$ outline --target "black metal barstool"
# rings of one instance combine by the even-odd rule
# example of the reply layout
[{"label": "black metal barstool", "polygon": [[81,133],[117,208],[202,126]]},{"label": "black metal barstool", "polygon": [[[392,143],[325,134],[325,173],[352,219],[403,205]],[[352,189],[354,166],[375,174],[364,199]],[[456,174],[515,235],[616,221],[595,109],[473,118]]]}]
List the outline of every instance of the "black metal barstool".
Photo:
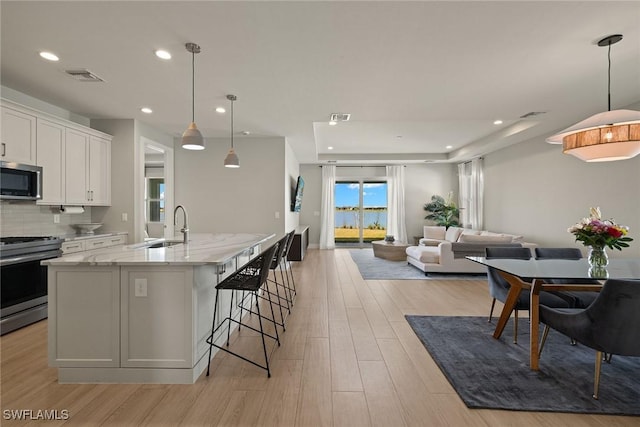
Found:
[{"label": "black metal barstool", "polygon": [[[285,318],[282,310],[285,306],[289,315],[291,312],[291,305],[292,301],[286,284],[282,267],[282,263],[288,243],[289,235],[284,235],[278,243],[279,247],[271,261],[269,268],[273,273],[273,280],[268,277],[267,280],[275,285],[275,296],[277,299],[277,304],[280,310],[281,322],[280,326],[285,330]],[[278,279],[276,269],[280,269],[280,282]],[[280,288],[282,288],[284,297],[280,295]],[[269,287],[264,288],[269,292]]]},{"label": "black metal barstool", "polygon": [[[296,294],[296,290],[294,277],[293,272],[291,267],[291,263],[288,259],[290,250],[293,242],[295,233],[295,229],[288,234],[287,246],[285,250],[282,258],[282,262],[284,263],[287,284],[286,287],[289,294],[290,300],[290,304],[292,307]],[[291,280],[289,280],[289,275],[291,276]]]},{"label": "black metal barstool", "polygon": [[[272,303],[269,292],[267,298],[271,311],[271,318],[260,314],[260,304],[256,304],[256,312],[258,316],[259,330],[242,322],[242,307],[239,319],[232,318],[233,300],[236,291],[250,292],[258,300],[258,291],[266,283],[269,272],[269,266],[280,244],[276,243],[239,269],[216,286],[216,291],[211,334],[206,341],[210,346],[209,353],[209,361],[207,371],[207,377],[210,372],[210,365],[213,347],[217,348],[244,360],[267,371],[268,377],[270,377],[269,359],[266,346],[265,336],[275,340],[279,347],[280,343]],[[250,329],[260,334],[264,352],[265,364],[263,365],[228,349],[232,322]],[[216,326],[216,318],[219,302],[219,294],[220,290],[232,290],[229,315]],[[214,334],[228,322],[226,346],[221,346],[215,343]],[[262,319],[270,321],[274,324],[275,336],[271,335],[264,331]]]}]

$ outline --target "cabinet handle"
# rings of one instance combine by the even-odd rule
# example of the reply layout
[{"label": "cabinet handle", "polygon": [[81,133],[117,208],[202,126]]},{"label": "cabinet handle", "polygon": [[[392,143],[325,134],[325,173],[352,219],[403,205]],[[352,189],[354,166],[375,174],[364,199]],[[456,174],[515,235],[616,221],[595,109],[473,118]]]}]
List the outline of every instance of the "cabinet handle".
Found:
[{"label": "cabinet handle", "polygon": [[64,248],[67,249],[71,249],[78,248],[81,246],[78,244],[74,245],[68,245]]},{"label": "cabinet handle", "polygon": [[94,192],[95,191],[91,190],[91,201],[94,201]]},{"label": "cabinet handle", "polygon": [[1,143],[2,151],[1,155],[3,158],[6,154],[6,143]]},{"label": "cabinet handle", "polygon": [[101,245],[105,243],[104,241],[100,241],[98,242],[93,242],[93,244],[94,246]]},{"label": "cabinet handle", "polygon": [[89,201],[91,200],[90,196],[90,192],[91,191],[87,190],[87,200]]},{"label": "cabinet handle", "polygon": [[116,243],[120,241],[119,237],[118,239],[111,239],[112,244],[113,243]]}]

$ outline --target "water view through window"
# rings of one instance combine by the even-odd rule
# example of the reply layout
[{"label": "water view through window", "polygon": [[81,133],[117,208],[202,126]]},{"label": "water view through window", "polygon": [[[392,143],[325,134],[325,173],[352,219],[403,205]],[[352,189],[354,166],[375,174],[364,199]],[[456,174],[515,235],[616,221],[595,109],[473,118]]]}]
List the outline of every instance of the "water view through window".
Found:
[{"label": "water view through window", "polygon": [[387,182],[355,181],[348,182],[342,181],[335,184],[335,239],[336,245],[345,246],[356,246],[376,240],[383,240],[386,234],[387,220]]}]

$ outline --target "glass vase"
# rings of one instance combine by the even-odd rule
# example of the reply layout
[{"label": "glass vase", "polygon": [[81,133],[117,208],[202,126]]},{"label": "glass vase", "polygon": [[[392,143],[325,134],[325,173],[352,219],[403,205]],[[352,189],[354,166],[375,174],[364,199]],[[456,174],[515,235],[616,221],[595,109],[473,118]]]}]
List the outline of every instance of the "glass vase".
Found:
[{"label": "glass vase", "polygon": [[588,255],[588,262],[591,267],[598,268],[607,267],[609,260],[604,246],[591,246]]}]

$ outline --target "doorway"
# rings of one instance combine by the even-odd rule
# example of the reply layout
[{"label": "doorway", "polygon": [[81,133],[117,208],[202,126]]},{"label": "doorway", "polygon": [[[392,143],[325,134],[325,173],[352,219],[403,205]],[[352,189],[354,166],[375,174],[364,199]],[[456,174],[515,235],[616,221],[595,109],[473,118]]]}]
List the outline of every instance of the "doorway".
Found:
[{"label": "doorway", "polygon": [[140,182],[137,222],[137,228],[138,241],[146,239],[159,238],[172,238],[174,233],[173,220],[172,216],[173,210],[173,149],[141,136],[141,147],[143,151],[143,164]]},{"label": "doorway", "polygon": [[336,247],[368,247],[372,241],[383,240],[386,234],[387,222],[387,181],[361,180],[337,181],[334,188],[335,206],[334,219],[335,228],[334,232]]}]

